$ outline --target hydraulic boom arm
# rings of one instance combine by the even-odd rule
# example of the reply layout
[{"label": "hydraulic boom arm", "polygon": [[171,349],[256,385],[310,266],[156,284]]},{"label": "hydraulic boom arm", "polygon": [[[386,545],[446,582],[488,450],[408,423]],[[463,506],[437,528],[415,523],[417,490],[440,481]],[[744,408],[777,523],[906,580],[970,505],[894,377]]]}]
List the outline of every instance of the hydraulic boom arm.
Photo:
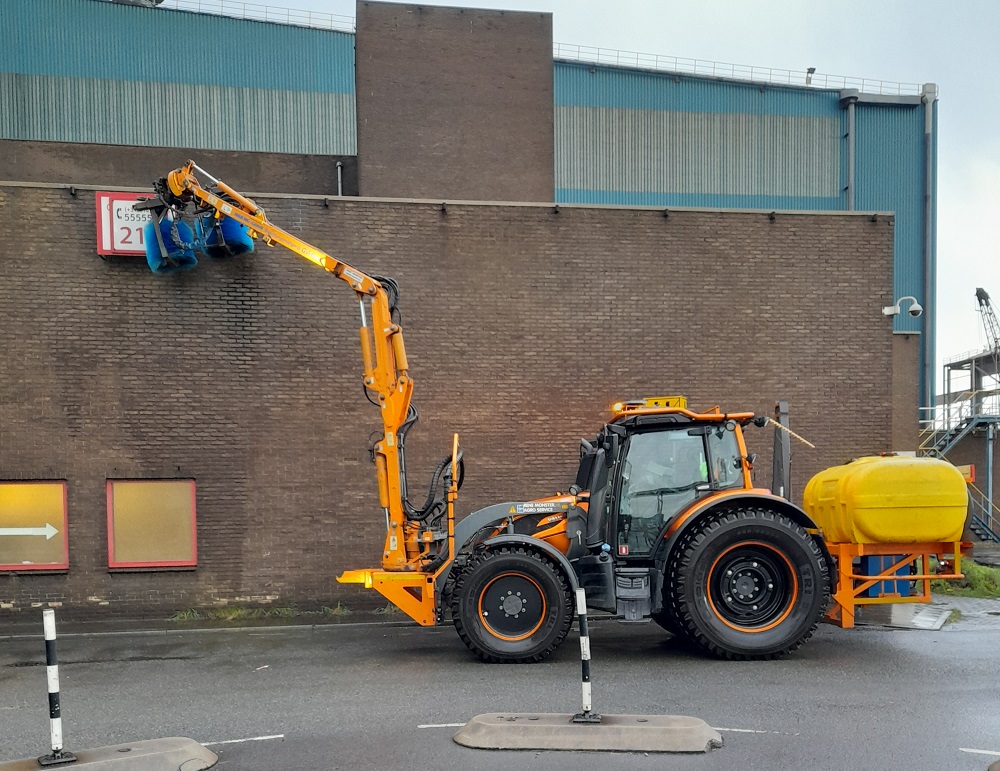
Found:
[{"label": "hydraulic boom arm", "polygon": [[[165,217],[180,218],[193,208],[196,215],[208,214],[218,220],[230,218],[245,226],[251,238],[259,238],[269,245],[279,244],[319,266],[348,284],[357,296],[360,308],[360,339],[364,371],[363,384],[375,397],[381,412],[384,429],[383,436],[372,447],[372,456],[376,466],[380,504],[387,518],[387,532],[382,562],[384,571],[419,571],[438,568],[442,561],[439,554],[444,544],[432,542],[424,533],[425,521],[443,513],[444,501],[433,501],[433,493],[445,463],[436,471],[429,500],[420,509],[407,502],[403,443],[407,429],[416,421],[416,411],[411,405],[413,381],[409,373],[401,326],[392,319],[399,292],[393,279],[371,276],[328,254],[269,222],[262,207],[190,162],[155,183],[157,198],[138,204],[137,208],[151,210],[157,229]],[[455,448],[451,457],[451,485],[455,487],[457,452]],[[194,172],[208,180],[209,186],[203,186]],[[449,505],[455,490],[448,490]]]}]

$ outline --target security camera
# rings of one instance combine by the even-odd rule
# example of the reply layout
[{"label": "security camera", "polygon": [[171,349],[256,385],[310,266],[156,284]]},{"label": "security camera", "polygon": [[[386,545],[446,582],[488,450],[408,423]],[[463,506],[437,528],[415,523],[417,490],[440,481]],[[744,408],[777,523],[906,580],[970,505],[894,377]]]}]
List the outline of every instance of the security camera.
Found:
[{"label": "security camera", "polygon": [[909,301],[908,314],[915,318],[921,316],[923,312],[923,308],[914,297],[910,296],[900,298],[894,305],[883,307],[882,314],[886,316],[895,316],[900,313],[904,302]]}]

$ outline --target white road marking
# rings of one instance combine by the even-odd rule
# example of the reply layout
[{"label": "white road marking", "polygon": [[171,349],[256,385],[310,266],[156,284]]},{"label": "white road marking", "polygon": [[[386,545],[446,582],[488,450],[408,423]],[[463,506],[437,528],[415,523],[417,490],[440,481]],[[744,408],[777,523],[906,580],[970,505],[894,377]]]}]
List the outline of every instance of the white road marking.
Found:
[{"label": "white road marking", "polygon": [[285,734],[279,734],[277,735],[272,735],[253,737],[241,739],[202,743],[202,746],[212,746],[216,745],[240,743],[254,741],[260,741],[278,739],[283,739]]},{"label": "white road marking", "polygon": [[739,733],[762,734],[789,736],[799,736],[800,734],[796,732],[795,733],[778,731],[752,729],[730,728],[713,727],[713,729],[720,732]]},{"label": "white road marking", "polygon": [[[797,734],[786,734],[783,732],[753,729],[725,728],[713,727],[713,730],[721,732],[739,733],[762,734],[791,735],[799,735]],[[422,724],[417,726],[418,729],[449,728],[456,727],[463,727],[466,723],[446,723],[442,724]],[[982,751],[969,750],[975,752],[980,752]],[[999,755],[1000,753],[993,753]]]},{"label": "white road marking", "polygon": [[726,732],[749,733],[759,734],[778,733],[764,730],[731,728],[711,727],[715,730],[721,732],[725,731]]},{"label": "white road marking", "polygon": [[1000,751],[993,751],[976,749],[966,748],[959,748],[959,751],[974,754],[987,755],[992,756],[996,756],[1000,757]]}]

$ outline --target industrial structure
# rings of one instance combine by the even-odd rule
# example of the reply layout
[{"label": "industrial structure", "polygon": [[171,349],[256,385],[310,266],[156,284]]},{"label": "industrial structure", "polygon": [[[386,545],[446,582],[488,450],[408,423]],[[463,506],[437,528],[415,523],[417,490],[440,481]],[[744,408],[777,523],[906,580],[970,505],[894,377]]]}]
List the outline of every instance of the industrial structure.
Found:
[{"label": "industrial structure", "polygon": [[958,464],[968,467],[972,478],[969,482],[972,511],[971,529],[978,538],[1000,543],[1000,511],[994,501],[997,458],[994,448],[1000,416],[1000,322],[989,293],[983,288],[976,288],[975,297],[988,344],[986,348],[961,354],[945,362],[943,370],[942,391],[934,406],[925,410],[920,449],[922,454],[944,457]]},{"label": "industrial structure", "polygon": [[[341,596],[322,566],[347,554],[325,530],[346,520],[373,494],[356,476],[353,429],[357,385],[339,363],[338,335],[316,331],[349,323],[327,300],[324,282],[261,258],[211,268],[227,280],[182,293],[173,279],[153,284],[127,257],[96,258],[94,207],[120,193],[148,190],[150,181],[191,156],[262,202],[295,233],[370,270],[396,276],[422,331],[407,339],[428,368],[429,414],[455,410],[455,393],[490,393],[487,403],[463,406],[468,458],[488,462],[491,478],[469,479],[466,498],[503,499],[571,473],[549,439],[590,421],[613,400],[640,394],[685,391],[701,406],[731,402],[769,410],[777,398],[791,402],[794,425],[825,440],[792,468],[799,491],[811,471],[868,452],[917,449],[917,416],[933,389],[936,88],[860,81],[555,45],[550,15],[358,2],[356,23],[291,15],[265,21],[186,11],[184,0],[148,7],[95,0],[29,0],[4,10],[11,40],[0,52],[0,211],[14,226],[0,250],[0,295],[14,320],[0,334],[2,356],[22,362],[0,384],[0,480],[60,482],[52,510],[70,511],[67,556],[27,577],[0,551],[0,602],[18,609],[54,598],[84,607],[162,607],[211,602],[318,602]],[[146,559],[135,532],[111,535],[114,501],[141,507],[147,492],[129,487],[132,480],[184,481],[169,491],[179,510],[198,499],[181,560]],[[199,51],[199,67],[178,66],[160,54],[167,38]],[[368,523],[357,534],[366,544],[380,539]],[[906,296],[923,306],[922,317],[898,301]],[[529,438],[544,415],[548,436]],[[859,401],[869,408],[863,426],[856,420]],[[54,18],[59,34],[36,23]]]}]

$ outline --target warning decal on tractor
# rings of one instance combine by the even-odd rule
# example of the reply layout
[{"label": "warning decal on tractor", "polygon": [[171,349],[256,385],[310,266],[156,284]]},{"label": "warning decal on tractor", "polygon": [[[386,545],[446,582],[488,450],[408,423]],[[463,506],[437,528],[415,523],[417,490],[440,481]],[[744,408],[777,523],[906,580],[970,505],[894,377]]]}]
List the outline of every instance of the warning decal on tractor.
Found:
[{"label": "warning decal on tractor", "polygon": [[555,513],[567,510],[570,505],[564,502],[527,502],[512,505],[509,510],[509,514],[544,514]]}]

